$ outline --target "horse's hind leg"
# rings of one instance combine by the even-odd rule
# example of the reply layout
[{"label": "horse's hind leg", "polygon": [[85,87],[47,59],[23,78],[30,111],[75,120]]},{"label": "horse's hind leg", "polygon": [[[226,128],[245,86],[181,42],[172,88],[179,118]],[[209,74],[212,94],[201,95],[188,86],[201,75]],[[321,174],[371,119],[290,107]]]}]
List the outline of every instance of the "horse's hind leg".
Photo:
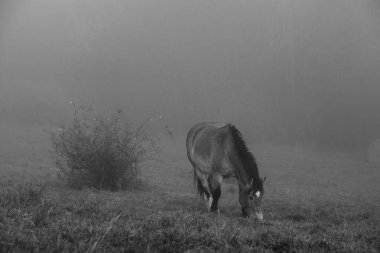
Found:
[{"label": "horse's hind leg", "polygon": [[210,212],[213,212],[218,211],[218,201],[221,195],[221,188],[222,176],[219,175],[215,176],[215,175],[212,177],[210,177],[209,183],[211,191],[212,199],[210,205]]},{"label": "horse's hind leg", "polygon": [[212,195],[209,186],[209,184],[205,175],[202,174],[197,176],[198,178],[198,184],[199,190],[201,189],[202,194],[206,195],[207,201],[207,205],[209,211],[211,206],[212,200]]},{"label": "horse's hind leg", "polygon": [[220,187],[216,189],[211,192],[212,196],[212,202],[210,208],[210,212],[213,212],[218,211],[218,201],[221,195],[221,189]]}]

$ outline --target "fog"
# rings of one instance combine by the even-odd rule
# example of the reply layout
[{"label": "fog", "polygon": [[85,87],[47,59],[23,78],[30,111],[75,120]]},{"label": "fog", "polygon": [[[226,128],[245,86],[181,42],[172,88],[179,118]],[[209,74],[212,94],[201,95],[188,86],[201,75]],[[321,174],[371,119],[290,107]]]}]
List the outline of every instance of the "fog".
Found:
[{"label": "fog", "polygon": [[2,125],[14,124],[50,126],[59,125],[70,117],[70,101],[104,110],[123,109],[136,123],[161,114],[163,123],[171,127],[175,135],[181,138],[192,125],[200,121],[221,121],[234,123],[243,133],[249,143],[257,142],[287,144],[300,143],[326,149],[351,150],[363,151],[370,142],[380,137],[380,0],[308,0],[197,1],[85,0],[0,0],[0,120]]}]

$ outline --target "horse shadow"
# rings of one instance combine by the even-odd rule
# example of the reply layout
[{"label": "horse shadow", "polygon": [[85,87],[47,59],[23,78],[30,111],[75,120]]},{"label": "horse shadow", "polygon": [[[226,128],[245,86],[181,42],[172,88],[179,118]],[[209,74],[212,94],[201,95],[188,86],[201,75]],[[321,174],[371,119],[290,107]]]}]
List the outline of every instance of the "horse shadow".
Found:
[{"label": "horse shadow", "polygon": [[169,211],[184,210],[190,212],[207,212],[207,209],[205,203],[197,197],[195,196],[172,196],[168,195],[164,197],[163,205],[162,206],[162,210]]},{"label": "horse shadow", "polygon": [[163,197],[163,201],[160,209],[164,211],[176,211],[181,210],[193,213],[197,213],[214,215],[214,214],[226,216],[231,217],[240,217],[241,213],[240,206],[227,204],[221,205],[219,210],[216,212],[210,213],[207,206],[207,202],[205,199],[201,199],[196,196],[171,196],[167,194]]}]

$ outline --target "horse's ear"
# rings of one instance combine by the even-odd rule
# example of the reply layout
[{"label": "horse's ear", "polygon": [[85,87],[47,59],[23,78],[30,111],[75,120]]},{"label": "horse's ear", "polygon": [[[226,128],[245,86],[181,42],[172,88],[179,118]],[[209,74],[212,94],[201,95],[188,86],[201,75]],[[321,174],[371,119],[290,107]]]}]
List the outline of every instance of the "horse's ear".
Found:
[{"label": "horse's ear", "polygon": [[266,179],[266,176],[260,180],[262,180],[262,183],[264,183]]}]

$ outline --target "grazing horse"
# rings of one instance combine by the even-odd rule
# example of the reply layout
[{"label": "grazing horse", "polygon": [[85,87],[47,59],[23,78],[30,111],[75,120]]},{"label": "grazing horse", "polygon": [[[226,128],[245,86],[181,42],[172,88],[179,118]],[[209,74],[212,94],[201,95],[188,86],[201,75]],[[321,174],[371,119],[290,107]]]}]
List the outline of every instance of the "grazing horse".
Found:
[{"label": "grazing horse", "polygon": [[218,210],[218,201],[221,195],[221,184],[223,178],[237,177],[239,189],[239,199],[242,209],[242,213],[244,217],[249,217],[250,213],[249,206],[249,199],[253,200],[253,204],[256,218],[260,221],[264,221],[261,206],[261,201],[264,193],[263,188],[263,182],[266,180],[260,178],[255,158],[248,149],[239,130],[233,124],[215,123],[207,122],[209,123],[198,123],[191,128],[187,136],[186,143],[188,158],[194,169],[194,181],[197,187],[199,196],[202,198],[206,196],[208,200],[209,211],[213,212]]}]

